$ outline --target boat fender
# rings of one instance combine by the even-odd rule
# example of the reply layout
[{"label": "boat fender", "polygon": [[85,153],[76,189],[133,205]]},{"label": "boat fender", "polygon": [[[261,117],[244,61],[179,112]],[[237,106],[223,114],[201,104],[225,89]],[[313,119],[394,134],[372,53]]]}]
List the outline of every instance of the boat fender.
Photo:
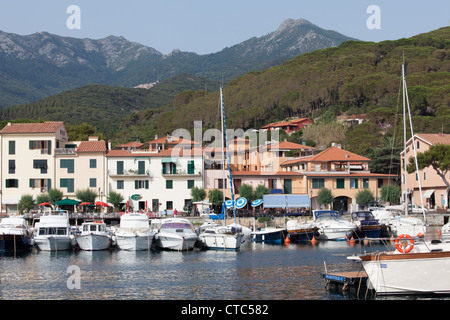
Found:
[{"label": "boat fender", "polygon": [[[403,235],[398,236],[395,241],[395,246],[397,250],[401,253],[409,253],[414,247],[414,241],[410,235],[406,234],[401,234]],[[407,243],[409,239],[409,246]],[[401,240],[405,238],[405,240]]]},{"label": "boat fender", "polygon": [[236,233],[236,228],[235,227],[231,227],[231,233],[234,234]]}]

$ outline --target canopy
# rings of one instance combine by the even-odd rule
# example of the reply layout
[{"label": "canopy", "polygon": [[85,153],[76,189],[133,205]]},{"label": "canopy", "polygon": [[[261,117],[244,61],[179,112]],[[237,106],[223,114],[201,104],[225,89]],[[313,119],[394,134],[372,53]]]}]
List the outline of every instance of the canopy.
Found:
[{"label": "canopy", "polygon": [[251,206],[255,207],[260,205],[264,202],[263,201],[262,199],[259,199],[252,201]]},{"label": "canopy", "polygon": [[37,205],[40,206],[44,206],[51,205],[51,203],[49,202],[44,202]]},{"label": "canopy", "polygon": [[98,206],[109,207],[109,205],[107,203],[99,201],[95,202],[95,205]]},{"label": "canopy", "polygon": [[429,190],[428,190],[424,193],[423,198],[428,199],[429,199],[434,192],[436,190],[431,189]]},{"label": "canopy", "polygon": [[243,197],[238,198],[235,202],[235,207],[238,209],[240,209],[244,207],[247,203],[247,199]]},{"label": "canopy", "polygon": [[81,202],[76,200],[65,198],[67,199],[64,199],[54,202],[53,205],[63,206],[64,205],[77,205]]},{"label": "canopy", "polygon": [[310,200],[308,195],[303,195],[281,194],[271,194],[269,195],[263,195],[263,203],[264,208],[298,208],[305,207],[310,208]]}]

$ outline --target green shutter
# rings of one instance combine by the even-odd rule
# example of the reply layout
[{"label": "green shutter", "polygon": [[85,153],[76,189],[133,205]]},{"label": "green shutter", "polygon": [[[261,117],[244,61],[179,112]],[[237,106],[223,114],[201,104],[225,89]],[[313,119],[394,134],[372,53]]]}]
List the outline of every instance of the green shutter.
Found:
[{"label": "green shutter", "polygon": [[117,174],[123,174],[123,169],[124,165],[123,161],[117,161]]},{"label": "green shutter", "polygon": [[139,161],[138,164],[138,174],[145,174],[145,161]]},{"label": "green shutter", "polygon": [[177,170],[176,163],[173,163],[172,169],[173,169],[172,173],[175,174],[177,173]]},{"label": "green shutter", "polygon": [[15,153],[15,141],[9,141],[9,153],[10,155],[14,155]]},{"label": "green shutter", "polygon": [[290,179],[284,179],[284,193],[287,194],[292,194],[292,180]]},{"label": "green shutter", "polygon": [[139,184],[138,180],[135,180],[135,189],[138,189],[139,188]]},{"label": "green shutter", "polygon": [[145,180],[145,189],[149,189],[149,181],[147,180]]},{"label": "green shutter", "polygon": [[194,166],[194,162],[195,161],[192,160],[188,161],[188,166],[187,168],[188,174],[194,174],[195,167]]},{"label": "green shutter", "polygon": [[51,148],[52,144],[51,142],[53,141],[49,140],[47,142],[47,154],[51,155]]}]

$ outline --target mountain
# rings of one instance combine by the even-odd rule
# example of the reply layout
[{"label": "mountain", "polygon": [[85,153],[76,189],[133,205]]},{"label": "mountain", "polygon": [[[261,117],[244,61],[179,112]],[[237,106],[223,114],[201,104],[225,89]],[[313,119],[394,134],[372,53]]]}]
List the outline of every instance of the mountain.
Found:
[{"label": "mountain", "polygon": [[89,84],[102,84],[116,86],[133,87],[140,84],[161,81],[179,74],[185,73],[218,81],[228,81],[253,70],[263,70],[300,54],[332,46],[336,46],[350,38],[333,31],[325,30],[303,19],[295,20],[289,19],[282,23],[277,30],[259,38],[255,37],[219,52],[203,55],[177,50],[165,55],[152,48],[127,40],[122,37],[110,36],[99,40],[64,37],[43,32],[24,36],[0,31],[0,106],[21,104],[40,99],[50,95]]},{"label": "mountain", "polygon": [[[244,129],[255,128],[290,117],[307,117],[316,118],[329,110],[333,113],[365,114],[370,121],[364,125],[375,134],[384,135],[397,125],[398,116],[401,65],[404,58],[406,63],[406,75],[415,131],[425,133],[450,132],[450,27],[445,27],[431,32],[404,39],[376,43],[359,41],[347,41],[336,47],[318,50],[300,55],[277,66],[260,72],[256,71],[250,72],[228,83],[224,89],[224,99],[227,117],[227,127]],[[133,138],[128,132],[150,139],[155,135],[171,134],[176,128],[193,129],[194,121],[202,121],[203,129],[220,127],[220,119],[217,107],[219,96],[217,91],[188,99],[157,114],[150,114],[145,110],[123,119],[115,140],[122,143]],[[347,139],[346,146],[350,148],[350,143]],[[139,118],[146,120],[134,121]]]}]

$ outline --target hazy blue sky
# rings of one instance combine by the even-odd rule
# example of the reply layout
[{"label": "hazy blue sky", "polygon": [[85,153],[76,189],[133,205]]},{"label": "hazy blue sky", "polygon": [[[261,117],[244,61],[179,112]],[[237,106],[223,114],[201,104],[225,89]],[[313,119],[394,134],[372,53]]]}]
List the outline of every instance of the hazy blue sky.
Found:
[{"label": "hazy blue sky", "polygon": [[[0,30],[23,35],[44,31],[64,36],[99,39],[110,35],[123,36],[128,40],[138,42],[154,48],[163,53],[170,53],[174,48],[203,54],[216,52],[255,36],[260,37],[275,30],[284,20],[304,18],[324,29],[331,29],[351,37],[369,41],[391,40],[427,32],[450,24],[450,1],[446,0],[339,0],[256,0],[230,0],[226,1],[204,0],[129,0],[125,1],[83,0],[0,0]],[[65,23],[71,15],[66,12],[69,5],[77,5],[80,9],[80,29],[69,29]],[[369,5],[377,5],[380,9],[380,29],[368,29],[366,22],[372,14],[366,12]]]}]

